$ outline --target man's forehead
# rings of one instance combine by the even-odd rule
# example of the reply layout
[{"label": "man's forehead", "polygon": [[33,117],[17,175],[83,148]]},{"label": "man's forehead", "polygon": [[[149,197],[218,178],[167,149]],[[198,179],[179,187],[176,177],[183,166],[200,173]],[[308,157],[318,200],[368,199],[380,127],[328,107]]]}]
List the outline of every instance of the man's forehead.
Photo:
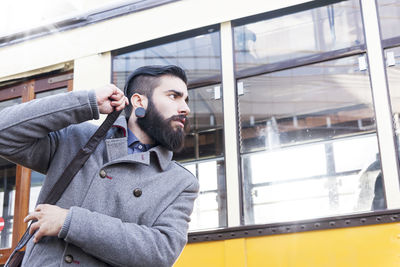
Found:
[{"label": "man's forehead", "polygon": [[172,90],[180,93],[184,95],[187,95],[187,86],[180,78],[172,76],[162,76],[159,83],[159,85],[154,89],[166,93]]}]

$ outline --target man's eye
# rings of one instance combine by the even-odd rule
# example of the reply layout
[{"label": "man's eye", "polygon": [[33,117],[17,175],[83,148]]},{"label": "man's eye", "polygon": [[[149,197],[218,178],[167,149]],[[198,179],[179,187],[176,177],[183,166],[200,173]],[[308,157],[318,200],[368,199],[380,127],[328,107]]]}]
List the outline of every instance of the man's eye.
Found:
[{"label": "man's eye", "polygon": [[176,95],[173,94],[168,96],[172,99],[176,99]]}]

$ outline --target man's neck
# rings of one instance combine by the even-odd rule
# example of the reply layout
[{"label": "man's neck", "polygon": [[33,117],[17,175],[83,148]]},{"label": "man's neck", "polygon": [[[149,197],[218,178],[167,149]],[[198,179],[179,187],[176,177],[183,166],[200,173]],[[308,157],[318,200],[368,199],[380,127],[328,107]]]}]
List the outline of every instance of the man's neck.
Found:
[{"label": "man's neck", "polygon": [[128,127],[131,132],[135,135],[142,144],[154,144],[154,140],[144,132],[133,118],[131,117],[128,121]]}]

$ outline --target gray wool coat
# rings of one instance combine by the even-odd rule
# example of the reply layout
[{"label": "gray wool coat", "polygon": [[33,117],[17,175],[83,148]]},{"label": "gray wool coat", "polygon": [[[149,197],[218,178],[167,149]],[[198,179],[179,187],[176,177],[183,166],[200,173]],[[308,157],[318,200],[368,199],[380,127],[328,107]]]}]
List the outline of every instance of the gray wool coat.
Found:
[{"label": "gray wool coat", "polygon": [[[172,160],[172,153],[161,146],[155,147],[144,153],[128,154],[126,132],[127,124],[124,117],[120,117],[77,175],[57,203],[59,207],[70,209],[58,237],[44,237],[36,244],[29,241],[22,266],[36,267],[53,266],[172,266],[187,242],[187,232],[194,201],[198,194],[199,186],[197,179],[188,171]],[[4,109],[0,114],[0,156],[47,175],[39,197],[39,202],[44,199],[68,163],[96,130],[97,126],[84,121],[98,119],[99,114],[94,91],[77,91],[36,100]]]}]

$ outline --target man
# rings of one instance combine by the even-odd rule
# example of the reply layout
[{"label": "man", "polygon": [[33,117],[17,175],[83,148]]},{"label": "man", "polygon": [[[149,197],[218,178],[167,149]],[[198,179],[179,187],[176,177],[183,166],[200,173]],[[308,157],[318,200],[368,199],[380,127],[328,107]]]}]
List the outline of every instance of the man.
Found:
[{"label": "man", "polygon": [[187,230],[194,201],[197,196],[199,186],[196,177],[172,160],[172,150],[179,150],[183,144],[184,128],[189,110],[187,103],[188,97],[186,76],[183,70],[175,66],[147,66],[136,70],[129,79],[126,88],[128,99],[117,87],[110,85],[95,91],[80,91],[57,95],[33,101],[5,109],[0,116],[0,154],[7,159],[37,171],[47,174],[38,201],[42,201],[48,193],[68,163],[95,131],[97,127],[84,121],[99,118],[99,113],[106,114],[126,108],[126,118],[120,117],[89,159],[77,174],[56,205],[38,205],[33,213],[26,216],[25,221],[37,220],[31,227],[32,232],[37,231],[27,246],[22,266],[68,266],[76,264],[83,266],[172,266],[187,241]]}]

